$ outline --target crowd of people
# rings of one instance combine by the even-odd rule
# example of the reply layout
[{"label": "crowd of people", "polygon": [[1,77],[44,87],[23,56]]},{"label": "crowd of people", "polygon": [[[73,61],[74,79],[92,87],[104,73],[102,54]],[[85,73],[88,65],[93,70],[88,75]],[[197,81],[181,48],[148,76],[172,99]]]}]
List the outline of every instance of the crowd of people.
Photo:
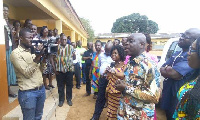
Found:
[{"label": "crowd of people", "polygon": [[[200,29],[194,28],[189,29],[181,34],[178,45],[182,50],[173,54],[171,58],[165,62],[159,70],[157,66],[158,60],[156,56],[149,53],[152,48],[151,38],[149,34],[139,33],[133,33],[128,37],[121,40],[117,39],[113,41],[109,40],[104,47],[102,42],[98,39],[95,43],[87,42],[87,49],[84,48],[81,41],[72,42],[69,37],[63,33],[59,35],[57,29],[49,30],[46,25],[41,28],[40,34],[37,33],[37,26],[33,24],[30,19],[25,20],[24,27],[21,27],[20,21],[14,21],[13,28],[10,27],[8,19],[9,7],[4,4],[4,15],[5,23],[4,28],[5,34],[6,56],[8,79],[8,85],[13,84],[17,81],[19,87],[18,98],[23,115],[24,120],[38,119],[42,118],[44,103],[46,98],[45,91],[55,88],[52,83],[53,76],[56,76],[59,98],[59,102],[58,106],[62,107],[66,97],[68,106],[72,106],[72,90],[73,86],[80,90],[81,88],[81,83],[86,84],[86,91],[85,96],[89,96],[94,93],[93,99],[96,99],[95,109],[91,120],[99,120],[102,110],[107,106],[107,120],[136,120],[140,119],[145,120],[156,120],[156,112],[155,105],[160,101],[160,106],[165,112],[168,120],[175,119],[200,119],[200,96],[199,92],[200,86],[199,70],[200,66]],[[53,40],[57,47],[56,53],[53,54],[45,52],[47,48],[42,44],[33,45],[33,40],[38,41],[49,41]],[[16,97],[17,95],[13,94],[9,87],[9,97]],[[165,79],[163,82],[163,89],[161,89],[161,74]],[[73,76],[75,76],[76,84],[73,85]],[[49,81],[48,86],[46,81],[47,77]]]}]

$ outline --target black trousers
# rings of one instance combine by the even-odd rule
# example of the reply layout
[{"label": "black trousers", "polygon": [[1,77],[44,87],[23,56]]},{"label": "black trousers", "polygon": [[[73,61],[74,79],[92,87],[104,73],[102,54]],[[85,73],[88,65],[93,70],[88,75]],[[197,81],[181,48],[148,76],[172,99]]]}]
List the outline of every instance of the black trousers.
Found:
[{"label": "black trousers", "polygon": [[73,72],[68,72],[64,73],[60,72],[58,73],[60,74],[56,75],[57,85],[58,87],[59,101],[64,101],[65,99],[65,95],[64,90],[66,85],[66,99],[67,101],[71,101],[72,97],[72,89],[73,83],[72,85],[73,79]]},{"label": "black trousers", "polygon": [[77,63],[75,65],[75,71],[76,83],[76,87],[80,87],[81,76],[80,65],[81,64]]},{"label": "black trousers", "polygon": [[86,82],[86,92],[89,94],[91,94],[91,81],[89,77],[90,73],[91,75],[90,71],[90,67],[92,66],[86,66],[85,70]]},{"label": "black trousers", "polygon": [[99,81],[99,88],[98,95],[95,106],[95,111],[93,115],[94,120],[95,119],[99,119],[100,116],[106,102],[105,93],[108,82],[109,81],[105,78],[100,78]]}]

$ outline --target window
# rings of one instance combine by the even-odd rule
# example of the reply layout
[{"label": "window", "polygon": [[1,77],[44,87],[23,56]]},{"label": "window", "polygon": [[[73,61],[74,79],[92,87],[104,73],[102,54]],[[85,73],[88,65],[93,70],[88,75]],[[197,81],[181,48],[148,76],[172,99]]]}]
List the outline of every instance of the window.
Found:
[{"label": "window", "polygon": [[172,42],[172,43],[168,50],[165,60],[167,61],[172,55],[173,54],[176,52],[181,51],[181,49],[178,45],[178,41],[176,41]]}]

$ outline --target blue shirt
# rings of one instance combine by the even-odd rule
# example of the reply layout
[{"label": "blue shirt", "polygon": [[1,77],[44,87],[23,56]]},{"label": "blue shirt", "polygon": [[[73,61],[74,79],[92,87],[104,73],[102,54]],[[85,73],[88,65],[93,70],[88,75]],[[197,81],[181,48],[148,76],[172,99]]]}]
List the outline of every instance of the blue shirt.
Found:
[{"label": "blue shirt", "polygon": [[187,52],[180,51],[175,53],[174,53],[164,65],[163,63],[163,67],[167,65],[172,67],[172,68],[183,76],[184,77],[180,80],[175,80],[171,78],[166,78],[163,82],[163,88],[162,95],[161,108],[165,110],[174,110],[177,103],[177,101],[176,96],[179,89],[187,80],[187,79],[194,71],[188,64],[187,55],[188,57]]}]

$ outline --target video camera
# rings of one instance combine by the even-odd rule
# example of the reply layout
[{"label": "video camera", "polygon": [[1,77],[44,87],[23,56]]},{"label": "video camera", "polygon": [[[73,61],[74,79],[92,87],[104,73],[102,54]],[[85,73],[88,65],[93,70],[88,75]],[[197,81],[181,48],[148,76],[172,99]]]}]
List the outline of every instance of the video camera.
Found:
[{"label": "video camera", "polygon": [[[37,48],[36,47],[41,44],[43,45],[45,49],[44,54],[57,54],[58,46],[59,45],[54,43],[56,43],[56,39],[51,39],[47,40],[32,40],[32,44],[33,48]],[[40,54],[40,51],[39,51],[35,49],[34,50],[34,52],[32,53],[39,54]]]}]

